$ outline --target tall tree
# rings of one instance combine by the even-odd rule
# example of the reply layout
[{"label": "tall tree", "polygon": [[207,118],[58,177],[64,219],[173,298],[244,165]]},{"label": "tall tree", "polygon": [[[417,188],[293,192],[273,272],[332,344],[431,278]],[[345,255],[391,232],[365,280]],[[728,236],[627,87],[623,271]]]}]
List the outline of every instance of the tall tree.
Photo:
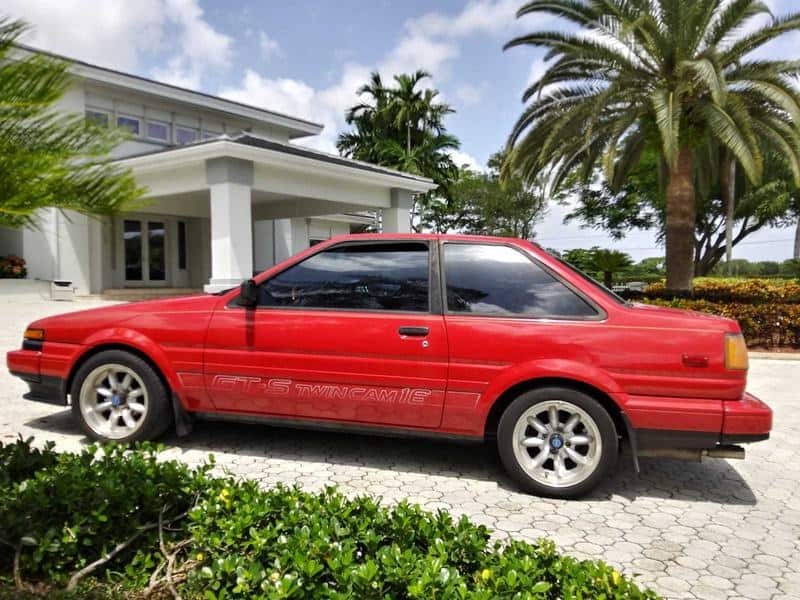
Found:
[{"label": "tall tree", "polygon": [[[548,49],[545,59],[552,62],[543,77],[525,92],[524,101],[530,101],[511,133],[509,145],[513,150],[510,165],[531,177],[551,168],[554,188],[558,188],[568,174],[577,169],[588,181],[595,165],[601,165],[612,190],[620,189],[630,168],[637,163],[648,140],[656,140],[665,168],[666,192],[665,232],[668,288],[677,292],[690,292],[692,287],[696,198],[694,179],[698,151],[712,139],[729,150],[751,184],[760,183],[763,169],[762,143],[787,157],[795,179],[800,184],[800,105],[793,81],[800,72],[800,61],[751,59],[751,53],[784,33],[800,29],[800,13],[774,18],[763,2],[752,0],[532,0],[519,9],[518,16],[548,12],[582,28],[578,32],[539,31],[511,40],[505,47],[528,45]],[[756,16],[768,20],[767,24],[753,25]]]},{"label": "tall tree", "polygon": [[624,270],[631,266],[633,262],[628,254],[621,251],[606,249],[595,249],[592,254],[592,264],[595,270],[602,273],[604,286],[611,290],[613,283],[613,278],[614,274]]},{"label": "tall tree", "polygon": [[458,178],[450,185],[448,198],[438,197],[429,202],[420,215],[423,228],[439,232],[455,231],[473,234],[504,236],[532,239],[534,235],[534,226],[543,217],[546,210],[546,199],[542,185],[530,186],[519,177],[509,177],[501,181],[500,170],[506,154],[499,151],[489,159],[487,172],[478,172],[465,167],[460,169]]},{"label": "tall tree", "polygon": [[437,194],[447,200],[449,187],[459,173],[449,152],[459,147],[459,141],[447,132],[443,118],[454,111],[449,105],[438,101],[438,91],[420,87],[431,75],[421,70],[410,75],[402,74],[394,76],[394,85],[386,86],[378,72],[372,74],[369,82],[356,91],[362,100],[347,111],[346,121],[353,129],[341,134],[336,142],[341,155],[432,178],[440,188],[424,197],[423,204],[428,204]]},{"label": "tall tree", "polygon": [[[725,255],[727,243],[727,224],[731,225],[731,246],[735,246],[757,231],[769,226],[782,227],[792,225],[800,202],[800,190],[795,187],[790,167],[782,155],[770,151],[764,152],[764,170],[761,185],[752,186],[742,173],[734,173],[730,182],[723,175],[730,166],[724,152],[716,146],[698,154],[694,178],[696,194],[696,211],[694,241],[694,270],[696,275],[708,275]],[[606,230],[614,239],[621,239],[631,229],[656,229],[658,241],[663,240],[665,232],[666,202],[664,186],[659,175],[659,158],[657,150],[645,148],[637,165],[633,167],[620,190],[613,191],[598,173],[593,184],[585,184],[576,176],[568,178],[559,199],[573,208],[564,221],[578,220],[588,227]]]},{"label": "tall tree", "polygon": [[92,214],[110,214],[134,205],[143,192],[136,184],[129,171],[123,170],[110,163],[109,151],[123,139],[123,134],[86,123],[83,115],[66,115],[53,110],[54,104],[64,93],[70,83],[67,62],[39,54],[24,58],[14,55],[15,42],[27,27],[22,22],[0,19],[0,225],[18,227],[35,224],[35,213],[39,208],[54,207]]}]

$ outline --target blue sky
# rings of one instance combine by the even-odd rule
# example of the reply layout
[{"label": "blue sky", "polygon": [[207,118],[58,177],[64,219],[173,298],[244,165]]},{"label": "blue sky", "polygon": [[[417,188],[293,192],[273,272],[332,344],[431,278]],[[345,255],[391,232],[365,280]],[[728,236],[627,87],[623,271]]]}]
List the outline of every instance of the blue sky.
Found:
[{"label": "blue sky", "polygon": [[[336,136],[344,127],[343,112],[356,101],[355,90],[377,68],[385,77],[423,67],[433,73],[433,84],[457,111],[448,121],[448,128],[462,141],[458,161],[480,167],[493,152],[500,148],[522,108],[520,96],[527,83],[544,69],[540,53],[523,47],[502,52],[502,44],[515,35],[549,23],[542,17],[513,18],[521,0],[296,0],[289,2],[274,0],[136,0],[4,0],[2,12],[28,20],[34,27],[27,39],[28,43],[93,63],[116,68],[318,121],[326,126],[322,136],[302,142],[333,152]],[[613,245],[602,232],[581,229],[577,224],[563,225],[564,207],[552,206],[545,221],[537,227],[537,236],[544,245],[563,248],[597,245],[624,248],[637,258],[662,254],[649,232],[635,232]],[[757,233],[735,251],[735,256],[756,259],[781,259],[791,256],[793,229],[784,229]],[[794,35],[767,50],[773,54],[800,53],[800,36]],[[777,14],[788,12],[794,0],[773,0],[770,4]]]}]

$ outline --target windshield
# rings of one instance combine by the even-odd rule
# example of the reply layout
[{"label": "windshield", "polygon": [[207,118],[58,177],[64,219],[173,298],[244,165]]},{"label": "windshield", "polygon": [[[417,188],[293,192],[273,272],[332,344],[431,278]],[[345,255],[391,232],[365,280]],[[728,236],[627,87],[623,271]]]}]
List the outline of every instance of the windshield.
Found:
[{"label": "windshield", "polygon": [[555,260],[563,266],[579,276],[585,281],[609,298],[622,305],[627,305],[629,301],[627,301],[609,289],[589,275],[577,268],[560,257],[546,250],[540,246],[533,244],[540,250]]}]

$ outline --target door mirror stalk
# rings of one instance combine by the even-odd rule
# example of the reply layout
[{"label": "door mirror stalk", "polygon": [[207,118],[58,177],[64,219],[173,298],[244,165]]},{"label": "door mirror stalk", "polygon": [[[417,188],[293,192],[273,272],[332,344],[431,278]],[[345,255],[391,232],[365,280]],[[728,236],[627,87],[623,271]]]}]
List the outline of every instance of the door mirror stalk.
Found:
[{"label": "door mirror stalk", "polygon": [[240,290],[239,305],[251,308],[257,306],[258,296],[258,286],[255,280],[251,278],[242,282],[240,286]]}]

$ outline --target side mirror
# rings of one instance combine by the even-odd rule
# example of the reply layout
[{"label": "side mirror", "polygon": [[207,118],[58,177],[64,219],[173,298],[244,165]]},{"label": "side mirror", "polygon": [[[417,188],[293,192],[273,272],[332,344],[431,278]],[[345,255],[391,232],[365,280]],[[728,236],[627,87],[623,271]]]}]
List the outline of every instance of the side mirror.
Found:
[{"label": "side mirror", "polygon": [[256,307],[258,300],[258,286],[254,279],[248,279],[241,283],[240,288],[239,304],[248,307]]}]

